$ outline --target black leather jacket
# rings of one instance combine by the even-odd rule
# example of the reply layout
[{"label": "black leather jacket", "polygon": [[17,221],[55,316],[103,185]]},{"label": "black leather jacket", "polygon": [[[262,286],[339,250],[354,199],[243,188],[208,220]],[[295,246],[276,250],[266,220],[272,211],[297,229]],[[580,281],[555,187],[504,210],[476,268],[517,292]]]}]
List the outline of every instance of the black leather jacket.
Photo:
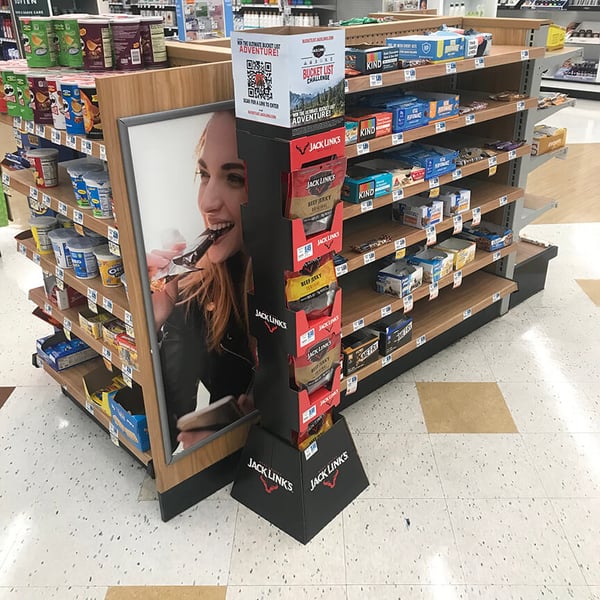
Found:
[{"label": "black leather jacket", "polygon": [[[252,380],[254,363],[245,330],[231,317],[224,337],[221,342],[219,350],[209,350],[207,346],[207,328],[203,313],[199,305],[195,304],[188,308],[184,305],[177,305],[162,328],[162,340],[160,352],[172,447],[177,447],[176,437],[179,432],[176,427],[177,418],[195,410],[198,382],[201,381],[210,394],[210,403],[214,402],[228,395],[238,396],[246,392]],[[238,256],[229,259],[228,264],[236,281],[242,281],[237,276],[242,266]]]}]

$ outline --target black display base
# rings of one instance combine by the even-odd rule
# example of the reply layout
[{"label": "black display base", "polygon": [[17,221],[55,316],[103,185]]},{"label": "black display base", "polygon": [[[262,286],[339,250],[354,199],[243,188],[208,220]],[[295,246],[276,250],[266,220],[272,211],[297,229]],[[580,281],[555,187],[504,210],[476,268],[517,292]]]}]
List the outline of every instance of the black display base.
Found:
[{"label": "black display base", "polygon": [[240,450],[196,474],[163,493],[158,493],[158,497],[162,521],[166,522],[209,496],[231,482],[237,469],[242,451]]},{"label": "black display base", "polygon": [[291,140],[296,138],[303,137],[331,130],[344,125],[344,117],[340,116],[329,120],[288,128],[250,120],[238,118],[236,119],[238,130],[243,130],[253,134],[269,138],[284,140]]},{"label": "black display base", "polygon": [[332,428],[316,440],[316,445],[303,452],[258,426],[254,426],[250,432],[231,494],[235,499],[305,545],[369,485],[361,462],[344,418],[338,415]]},{"label": "black display base", "polygon": [[519,285],[518,291],[513,293],[510,297],[509,307],[513,308],[528,298],[544,289],[545,285],[549,261],[558,255],[558,246],[550,246],[542,252],[516,265],[513,278]]}]

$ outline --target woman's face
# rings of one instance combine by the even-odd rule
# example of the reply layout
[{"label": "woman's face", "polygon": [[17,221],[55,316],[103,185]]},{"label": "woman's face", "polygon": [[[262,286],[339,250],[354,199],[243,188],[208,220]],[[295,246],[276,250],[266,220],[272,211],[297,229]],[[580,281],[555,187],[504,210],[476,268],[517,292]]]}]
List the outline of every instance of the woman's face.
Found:
[{"label": "woman's face", "polygon": [[231,229],[219,237],[208,250],[207,257],[213,263],[222,263],[242,249],[241,204],[247,201],[244,164],[237,156],[235,120],[230,113],[222,112],[214,115],[209,122],[205,134],[205,143],[197,163],[197,172],[200,177],[200,186],[198,194],[198,205],[207,228],[216,229],[224,225],[234,225]]}]

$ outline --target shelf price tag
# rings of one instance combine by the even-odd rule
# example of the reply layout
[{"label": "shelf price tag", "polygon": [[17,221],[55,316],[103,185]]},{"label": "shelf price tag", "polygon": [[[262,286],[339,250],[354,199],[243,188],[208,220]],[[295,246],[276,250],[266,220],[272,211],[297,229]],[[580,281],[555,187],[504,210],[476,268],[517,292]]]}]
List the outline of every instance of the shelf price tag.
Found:
[{"label": "shelf price tag", "polygon": [[404,78],[406,82],[416,81],[417,77],[417,73],[415,68],[411,68],[407,69],[404,69]]},{"label": "shelf price tag", "polygon": [[99,148],[99,155],[100,159],[106,161],[107,158],[106,153],[106,146],[104,145],[100,145]]},{"label": "shelf price tag", "polygon": [[312,328],[300,336],[300,341],[299,339],[300,347],[302,348],[313,342],[315,338],[315,332],[314,328]]},{"label": "shelf price tag", "polygon": [[318,447],[317,440],[315,440],[304,450],[305,458],[307,461],[318,452]]},{"label": "shelf price tag", "polygon": [[337,277],[339,277],[344,275],[348,273],[348,267],[347,263],[342,263],[344,264],[337,265],[335,268],[335,272]]},{"label": "shelf price tag", "polygon": [[391,137],[391,141],[392,145],[399,145],[404,143],[403,134],[403,132],[399,132],[397,133],[393,133]]},{"label": "shelf price tag", "polygon": [[92,288],[88,287],[87,290],[87,299],[96,304],[98,299],[98,292]]},{"label": "shelf price tag", "polygon": [[120,445],[119,440],[118,434],[118,430],[112,421],[109,424],[109,430],[110,436],[112,443],[118,446]]},{"label": "shelf price tag", "polygon": [[434,282],[430,284],[429,285],[429,300],[432,300],[438,297],[439,293],[439,287],[438,282]]},{"label": "shelf price tag", "polygon": [[369,264],[375,261],[376,260],[375,253],[376,252],[372,251],[367,253],[363,256],[363,261],[365,265]]},{"label": "shelf price tag", "polygon": [[446,123],[442,121],[443,122],[439,122],[435,123],[435,132],[436,134],[441,133],[446,131]]},{"label": "shelf price tag", "polygon": [[454,62],[450,62],[446,63],[446,74],[455,74],[457,70],[456,67],[456,63]]},{"label": "shelf price tag", "polygon": [[500,207],[504,206],[508,204],[508,199],[507,195],[506,195],[499,197],[499,205]]},{"label": "shelf price tag", "polygon": [[81,151],[87,155],[91,155],[92,153],[92,143],[90,140],[81,138]]},{"label": "shelf price tag", "polygon": [[382,307],[380,313],[382,318],[389,316],[392,312],[392,308],[391,304],[385,305],[387,306]]},{"label": "shelf price tag", "polygon": [[493,294],[492,298],[492,302],[494,303],[501,299],[501,296],[499,292],[497,292]]},{"label": "shelf price tag", "polygon": [[50,196],[44,193],[42,195],[42,204],[47,207],[51,207],[51,200]]},{"label": "shelf price tag", "polygon": [[45,129],[44,125],[40,124],[37,124],[35,127],[35,131],[36,135],[41,136],[39,137],[44,137],[45,133]]},{"label": "shelf price tag", "polygon": [[357,151],[357,155],[359,156],[370,152],[370,148],[368,140],[364,142],[361,142],[357,143],[356,147]]},{"label": "shelf price tag", "polygon": [[25,245],[21,243],[19,243],[17,247],[19,253],[26,257],[27,254],[27,250]]},{"label": "shelf price tag", "polygon": [[33,134],[35,131],[35,125],[33,121],[26,121],[25,128],[27,133],[29,133]]},{"label": "shelf price tag", "polygon": [[307,410],[302,414],[302,423],[305,424],[316,417],[317,415],[317,409],[316,405],[313,405]]},{"label": "shelf price tag", "polygon": [[112,360],[112,351],[106,347],[104,345],[102,348],[102,355],[107,361],[111,362]]},{"label": "shelf price tag", "polygon": [[394,245],[395,251],[399,251],[405,249],[406,247],[406,240],[405,238],[401,238],[396,240],[395,239]]},{"label": "shelf price tag", "polygon": [[85,408],[88,413],[92,415],[94,415],[94,404],[88,400],[86,398],[85,404]]},{"label": "shelf price tag", "polygon": [[481,220],[481,207],[474,207],[472,211],[472,226],[476,226],[480,224]]},{"label": "shelf price tag", "polygon": [[414,303],[413,296],[414,295],[410,294],[408,295],[403,297],[403,303],[404,311],[405,313],[409,312],[413,309]]},{"label": "shelf price tag", "polygon": [[463,276],[462,275],[462,270],[459,270],[454,272],[453,277],[453,288],[455,288],[459,287],[462,283]]},{"label": "shelf price tag", "polygon": [[108,240],[115,243],[115,244],[119,244],[119,233],[118,229],[111,226],[109,226],[108,229]]},{"label": "shelf price tag", "polygon": [[529,60],[529,50],[521,50],[521,59],[522,61]]},{"label": "shelf price tag", "polygon": [[120,246],[109,240],[108,245],[110,253],[120,257],[121,255]]},{"label": "shelf price tag", "polygon": [[392,194],[393,201],[395,202],[403,199],[404,197],[404,190],[402,189],[398,189],[400,190],[394,190]]},{"label": "shelf price tag", "polygon": [[71,331],[72,329],[72,323],[70,319],[66,317],[65,317],[63,321],[63,326],[66,331]]},{"label": "shelf price tag", "polygon": [[475,57],[474,63],[475,69],[480,69],[485,67],[485,59],[482,57],[477,57],[476,59]]},{"label": "shelf price tag", "polygon": [[37,187],[31,186],[30,185],[29,192],[29,197],[34,200],[38,200],[39,192]]},{"label": "shelf price tag", "polygon": [[35,264],[39,266],[41,262],[41,258],[39,253],[35,252],[34,252],[32,256],[32,259]]},{"label": "shelf price tag", "polygon": [[133,370],[131,366],[129,365],[124,364],[122,370],[122,374],[127,377],[131,380],[133,379]]},{"label": "shelf price tag", "polygon": [[64,216],[68,216],[68,208],[67,204],[61,201],[59,201],[58,204],[58,212]]},{"label": "shelf price tag", "polygon": [[65,288],[65,284],[63,279],[58,278],[57,277],[55,281],[57,288],[61,291],[63,291]]},{"label": "shelf price tag", "polygon": [[61,279],[59,280],[64,280],[64,269],[61,267],[57,265],[55,270],[55,274],[56,278]]},{"label": "shelf price tag", "polygon": [[436,229],[434,225],[433,225],[426,227],[426,245],[429,246],[435,244],[436,240],[437,240]]},{"label": "shelf price tag", "polygon": [[75,209],[73,211],[73,219],[74,223],[78,224],[83,225],[84,220],[84,216],[82,211]]},{"label": "shelf price tag", "polygon": [[133,327],[133,320],[132,315],[129,311],[125,311],[124,316],[124,321],[126,325]]},{"label": "shelf price tag", "polygon": [[460,169],[455,169],[452,173],[452,178],[453,180],[457,180],[462,178],[462,169],[458,168]]},{"label": "shelf price tag", "polygon": [[66,136],[66,144],[69,148],[77,150],[77,139],[76,135],[68,134]]},{"label": "shelf price tag", "polygon": [[465,320],[471,317],[472,315],[472,310],[470,307],[463,312],[463,320]]},{"label": "shelf price tag", "polygon": [[13,117],[13,127],[17,129],[20,129],[22,124],[22,120],[21,117]]},{"label": "shelf price tag", "polygon": [[519,100],[521,101],[517,101],[516,106],[516,110],[517,112],[522,111],[524,111],[526,106],[524,100]]},{"label": "shelf price tag", "polygon": [[2,183],[7,186],[10,186],[10,177],[7,172],[3,172],[2,175]]},{"label": "shelf price tag", "polygon": [[429,188],[430,190],[434,188],[439,187],[440,184],[439,177],[434,177],[430,179],[429,180]]},{"label": "shelf price tag", "polygon": [[381,359],[381,366],[384,367],[388,365],[392,362],[392,355],[390,354],[388,354]]},{"label": "shelf price tag", "polygon": [[382,86],[383,82],[381,73],[377,73],[379,74],[374,74],[370,75],[370,79],[369,83],[370,87],[375,87]]},{"label": "shelf price tag", "polygon": [[45,311],[48,315],[52,315],[53,311],[53,308],[51,304],[47,302],[44,305],[44,313]]},{"label": "shelf price tag", "polygon": [[103,297],[102,302],[102,304],[103,308],[112,313],[113,309],[113,302],[110,298]]},{"label": "shelf price tag", "polygon": [[347,79],[345,79],[344,82],[344,92],[346,95],[349,91],[349,83]]},{"label": "shelf price tag", "polygon": [[364,318],[361,318],[353,322],[353,331],[356,331],[363,328],[365,324]]},{"label": "shelf price tag", "polygon": [[467,126],[475,124],[476,120],[476,116],[474,113],[470,113],[465,116],[465,125],[467,125]]},{"label": "shelf price tag", "polygon": [[60,131],[54,128],[52,128],[50,138],[52,142],[58,145],[60,145],[61,141],[61,135]]},{"label": "shelf price tag", "polygon": [[356,375],[352,375],[347,379],[346,384],[346,395],[348,395],[356,392],[358,383],[358,376]]},{"label": "shelf price tag", "polygon": [[462,232],[463,226],[462,214],[458,214],[453,217],[453,234],[457,234]]},{"label": "shelf price tag", "polygon": [[297,248],[297,261],[304,260],[310,258],[313,254],[313,243],[309,243],[305,245]]},{"label": "shelf price tag", "polygon": [[493,167],[497,165],[497,158],[496,156],[492,156],[488,158],[488,166],[489,168]]},{"label": "shelf price tag", "polygon": [[515,149],[508,151],[508,160],[513,160],[517,158],[517,153],[516,149]]},{"label": "shelf price tag", "polygon": [[361,213],[369,212],[370,211],[374,208],[372,199],[370,199],[362,202],[361,203]]},{"label": "shelf price tag", "polygon": [[416,346],[417,348],[425,344],[427,340],[426,335],[421,335],[423,336],[418,337],[416,341]]},{"label": "shelf price tag", "polygon": [[495,262],[501,259],[502,258],[501,251],[497,250],[499,251],[494,252],[493,257],[493,262]]}]

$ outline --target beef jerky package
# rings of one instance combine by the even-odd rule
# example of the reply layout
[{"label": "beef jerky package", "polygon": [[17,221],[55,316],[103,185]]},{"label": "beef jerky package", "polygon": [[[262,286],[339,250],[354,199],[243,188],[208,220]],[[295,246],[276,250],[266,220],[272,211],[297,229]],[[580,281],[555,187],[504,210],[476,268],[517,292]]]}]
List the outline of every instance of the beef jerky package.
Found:
[{"label": "beef jerky package", "polygon": [[336,333],[310,346],[298,357],[290,358],[290,379],[293,386],[299,390],[305,390],[310,394],[317,390],[330,384],[337,366],[340,362],[341,354],[341,333]]},{"label": "beef jerky package", "polygon": [[306,236],[311,236],[329,229],[331,225],[334,209],[337,203],[341,201],[341,189],[346,171],[347,158],[343,157],[316,164],[290,173],[288,181],[288,193],[284,216],[291,219],[302,219]]},{"label": "beef jerky package", "polygon": [[288,308],[294,311],[304,311],[308,320],[319,318],[330,315],[337,288],[337,281],[332,252],[321,257],[306,263],[299,272],[285,271],[285,291]]},{"label": "beef jerky package", "polygon": [[316,419],[310,424],[308,430],[299,433],[293,436],[293,441],[300,451],[304,451],[316,439],[330,429],[333,425],[333,416],[331,410]]}]

